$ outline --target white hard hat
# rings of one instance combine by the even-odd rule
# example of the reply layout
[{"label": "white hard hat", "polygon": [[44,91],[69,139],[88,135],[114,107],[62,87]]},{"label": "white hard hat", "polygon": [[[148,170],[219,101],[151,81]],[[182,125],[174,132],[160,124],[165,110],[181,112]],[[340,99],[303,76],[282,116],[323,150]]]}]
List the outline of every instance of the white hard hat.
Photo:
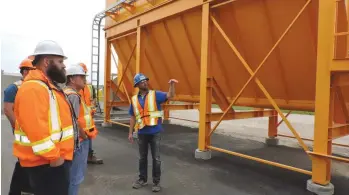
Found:
[{"label": "white hard hat", "polygon": [[87,75],[84,71],[82,67],[78,65],[73,65],[69,67],[66,71],[66,76],[81,75],[87,76]]},{"label": "white hard hat", "polygon": [[56,55],[64,57],[64,59],[66,59],[68,58],[64,55],[63,50],[56,42],[49,40],[45,40],[43,41],[38,43],[33,54],[30,56],[43,55]]}]

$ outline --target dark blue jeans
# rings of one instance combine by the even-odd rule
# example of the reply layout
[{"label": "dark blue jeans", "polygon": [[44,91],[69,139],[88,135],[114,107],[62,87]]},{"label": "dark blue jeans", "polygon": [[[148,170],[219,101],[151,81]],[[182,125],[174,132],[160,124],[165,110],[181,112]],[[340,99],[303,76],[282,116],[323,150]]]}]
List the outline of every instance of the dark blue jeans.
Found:
[{"label": "dark blue jeans", "polygon": [[155,133],[157,134],[139,134],[138,137],[139,153],[140,157],[139,162],[139,171],[140,173],[139,178],[142,180],[147,181],[148,174],[147,170],[148,166],[148,146],[150,145],[151,152],[152,156],[152,171],[153,183],[157,185],[160,181],[161,171],[160,150],[160,142],[161,138],[160,133]]}]

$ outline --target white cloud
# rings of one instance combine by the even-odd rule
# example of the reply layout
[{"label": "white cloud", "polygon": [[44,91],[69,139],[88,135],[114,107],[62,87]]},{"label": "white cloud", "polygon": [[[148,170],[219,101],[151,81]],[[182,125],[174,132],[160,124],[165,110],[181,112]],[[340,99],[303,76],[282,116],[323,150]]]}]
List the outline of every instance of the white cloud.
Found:
[{"label": "white cloud", "polygon": [[[91,0],[87,1],[79,0],[62,0],[58,1],[50,0],[9,0],[0,2],[0,36],[2,47],[1,68],[7,72],[14,72],[18,71],[17,66],[21,60],[32,53],[37,43],[42,40],[49,39],[56,41],[61,45],[67,57],[66,65],[82,61],[90,66],[91,56],[91,31],[93,18],[96,14],[105,9],[105,1],[97,0]],[[102,31],[101,52],[101,61],[100,73],[101,83],[103,83],[104,73],[104,36]],[[114,73],[116,68],[112,67]]]}]

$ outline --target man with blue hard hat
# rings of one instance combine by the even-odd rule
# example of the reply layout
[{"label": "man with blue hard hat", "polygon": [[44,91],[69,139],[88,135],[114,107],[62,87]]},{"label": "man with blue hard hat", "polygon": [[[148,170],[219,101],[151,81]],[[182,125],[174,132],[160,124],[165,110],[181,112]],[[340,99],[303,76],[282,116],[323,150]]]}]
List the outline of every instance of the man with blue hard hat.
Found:
[{"label": "man with blue hard hat", "polygon": [[152,192],[159,192],[161,189],[159,184],[160,182],[161,169],[160,152],[160,132],[162,129],[162,122],[163,112],[161,109],[161,104],[174,97],[175,91],[174,85],[179,82],[173,78],[169,82],[170,85],[168,93],[149,89],[148,84],[149,78],[141,73],[137,73],[134,78],[134,87],[138,87],[139,91],[138,94],[132,97],[129,113],[131,117],[130,122],[130,126],[128,139],[132,144],[133,140],[133,129],[137,133],[140,158],[139,161],[139,179],[133,184],[133,188],[138,189],[146,185],[147,185],[147,171],[148,163],[147,159],[148,155],[148,145],[150,145],[153,163],[152,173],[153,183]]}]

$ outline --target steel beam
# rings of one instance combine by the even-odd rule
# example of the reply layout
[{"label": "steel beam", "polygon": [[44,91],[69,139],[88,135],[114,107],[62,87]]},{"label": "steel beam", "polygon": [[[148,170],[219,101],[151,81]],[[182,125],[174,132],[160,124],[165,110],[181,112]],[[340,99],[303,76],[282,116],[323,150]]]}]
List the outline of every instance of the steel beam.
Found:
[{"label": "steel beam", "polygon": [[[266,117],[270,117],[277,116],[277,113],[273,110],[262,110],[258,111],[246,111],[230,113],[226,114],[223,118],[223,120],[229,120],[244,119],[253,118]],[[212,114],[208,117],[210,121],[219,121],[221,116],[224,114],[222,113],[210,113]],[[209,135],[211,135],[210,133]]]},{"label": "steel beam", "polygon": [[106,55],[105,60],[104,81],[104,111],[105,115],[104,120],[105,123],[110,120],[110,107],[108,104],[109,101],[110,103],[110,84],[111,66],[111,51],[110,49],[111,43],[110,41],[106,39],[105,49]]},{"label": "steel beam", "polygon": [[349,124],[336,124],[332,126],[328,129],[332,132],[330,132],[331,135],[329,137],[330,140],[333,140],[344,136],[349,135]]},{"label": "steel beam", "polygon": [[200,115],[199,130],[199,138],[198,149],[202,151],[207,150],[207,144],[209,144],[209,138],[208,134],[211,128],[211,123],[208,119],[208,116],[211,112],[211,106],[212,88],[210,87],[210,83],[208,83],[211,72],[209,60],[209,44],[210,38],[209,40],[210,30],[210,10],[209,4],[204,4],[202,7],[202,18],[201,41],[201,54],[200,77],[200,110],[199,117]]},{"label": "steel beam", "polygon": [[131,104],[127,101],[116,101],[114,102],[110,102],[108,105],[108,106],[113,107],[128,106]]},{"label": "steel beam", "polygon": [[172,104],[163,104],[162,107],[163,109],[174,110],[182,110],[197,109],[199,108],[199,104],[184,104],[180,105]]},{"label": "steel beam", "polygon": [[349,60],[333,60],[332,64],[331,62],[330,70],[333,72],[349,72]]},{"label": "steel beam", "polygon": [[[318,32],[317,57],[316,80],[315,110],[315,119],[314,142],[314,152],[330,156],[332,147],[329,138],[329,131],[328,127],[331,125],[332,119],[329,105],[331,101],[330,87],[331,79],[330,69],[334,69],[331,63],[334,56],[334,40],[335,15],[336,3],[335,1],[319,0],[318,21]],[[312,166],[313,172],[312,177],[312,181],[317,184],[326,185],[330,183],[331,175],[331,160],[314,156],[312,159]]]}]

